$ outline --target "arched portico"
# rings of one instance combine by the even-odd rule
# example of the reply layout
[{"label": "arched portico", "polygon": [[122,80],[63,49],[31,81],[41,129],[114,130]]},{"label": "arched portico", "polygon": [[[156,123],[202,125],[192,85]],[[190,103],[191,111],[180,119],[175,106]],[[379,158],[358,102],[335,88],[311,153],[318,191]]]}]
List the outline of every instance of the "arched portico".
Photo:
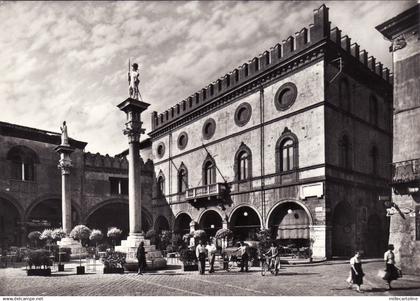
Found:
[{"label": "arched portico", "polygon": [[269,211],[266,226],[271,231],[272,237],[278,241],[282,245],[287,246],[289,245],[295,247],[310,247],[310,230],[312,223],[312,218],[309,210],[302,202],[295,200],[282,200],[275,204]]},{"label": "arched portico", "polygon": [[181,236],[185,234],[190,233],[190,224],[192,220],[191,215],[185,212],[181,212],[177,214],[174,220],[174,223],[173,227],[174,233],[181,235]]},{"label": "arched portico", "polygon": [[200,215],[198,219],[198,222],[199,228],[205,231],[207,235],[207,237],[214,237],[217,231],[223,227],[223,218],[220,213],[216,210],[212,209],[208,209],[203,211]]},{"label": "arched portico", "polygon": [[233,209],[229,217],[229,227],[233,232],[233,236],[235,240],[256,240],[256,235],[258,231],[262,228],[262,219],[257,209],[250,205],[239,205]]},{"label": "arched portico", "polygon": [[0,248],[5,249],[11,246],[20,246],[23,242],[23,237],[24,229],[22,215],[23,210],[18,206],[14,203],[6,198],[0,197]]}]

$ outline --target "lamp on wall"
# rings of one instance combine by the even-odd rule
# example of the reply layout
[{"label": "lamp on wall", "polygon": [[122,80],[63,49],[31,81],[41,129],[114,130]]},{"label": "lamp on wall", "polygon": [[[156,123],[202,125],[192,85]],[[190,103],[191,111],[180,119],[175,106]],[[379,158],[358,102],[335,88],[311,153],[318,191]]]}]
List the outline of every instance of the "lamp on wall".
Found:
[{"label": "lamp on wall", "polygon": [[215,227],[213,223],[212,225],[211,223],[210,228],[214,229],[214,227]]},{"label": "lamp on wall", "polygon": [[246,210],[243,214],[245,217],[248,216],[248,212]]},{"label": "lamp on wall", "polygon": [[292,209],[288,209],[287,212],[288,214],[292,214],[293,212],[293,210]]}]

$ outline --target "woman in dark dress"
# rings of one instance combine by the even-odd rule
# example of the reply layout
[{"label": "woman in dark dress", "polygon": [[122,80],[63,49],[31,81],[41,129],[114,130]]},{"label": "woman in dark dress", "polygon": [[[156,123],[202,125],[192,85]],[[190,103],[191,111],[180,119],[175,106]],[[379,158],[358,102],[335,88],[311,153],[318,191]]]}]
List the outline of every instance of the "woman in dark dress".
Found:
[{"label": "woman in dark dress", "polygon": [[394,248],[395,247],[392,244],[388,245],[388,250],[384,255],[384,259],[386,266],[386,274],[384,278],[383,278],[388,284],[388,289],[392,289],[391,285],[391,281],[395,280],[399,278],[399,272],[395,265],[395,256],[393,252]]},{"label": "woman in dark dress", "polygon": [[137,250],[138,269],[138,275],[142,275],[145,270],[146,266],[146,254],[144,246],[144,242],[142,241],[139,246]]},{"label": "woman in dark dress", "polygon": [[351,274],[352,284],[356,285],[357,286],[357,290],[358,292],[362,292],[360,289],[361,284],[363,284],[363,280],[364,274],[362,268],[362,263],[360,253],[358,250],[355,254],[355,256],[351,258],[350,262],[351,268]]}]

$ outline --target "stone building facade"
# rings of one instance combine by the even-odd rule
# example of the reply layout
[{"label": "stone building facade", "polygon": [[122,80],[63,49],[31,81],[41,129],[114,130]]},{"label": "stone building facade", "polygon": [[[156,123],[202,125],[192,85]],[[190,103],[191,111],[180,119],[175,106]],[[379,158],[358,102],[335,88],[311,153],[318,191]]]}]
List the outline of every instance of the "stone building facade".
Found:
[{"label": "stone building facade", "polygon": [[397,264],[406,272],[420,274],[420,147],[420,54],[419,17],[420,4],[417,5],[376,27],[384,36],[392,42],[393,60],[395,76],[394,89],[394,126],[392,187],[393,185],[392,203],[388,204],[390,208],[388,210],[391,218],[389,242],[394,244]]},{"label": "stone building facade", "polygon": [[[60,142],[60,134],[8,123],[0,122],[0,190],[0,248],[25,245],[27,239],[27,235],[30,231],[61,227],[61,175],[58,167],[59,155],[54,149]],[[124,155],[113,157],[96,154],[86,153],[84,149],[87,143],[71,139],[69,144],[76,149],[71,155],[72,165],[70,178],[71,182],[72,226],[81,223],[105,231],[112,226],[117,226],[123,230],[124,235],[128,234],[128,163]],[[147,230],[153,227],[153,222],[150,198],[153,178],[153,165],[150,160],[141,163],[142,174],[143,198],[150,201],[143,203],[143,228]],[[149,147],[150,142],[146,141],[142,146]]]},{"label": "stone building facade", "polygon": [[165,218],[175,232],[182,234],[194,229],[203,229],[211,236],[220,228],[232,229],[236,239],[255,240],[255,233],[260,229],[268,228],[281,244],[299,248],[312,247],[313,257],[349,256],[355,249],[363,249],[369,257],[380,254],[387,242],[388,221],[385,216],[385,207],[377,201],[380,194],[390,194],[389,188],[392,134],[392,78],[388,70],[337,28],[331,29],[327,7],[323,6],[314,11],[314,23],[274,47],[222,77],[163,113],[153,112],[151,138],[156,184],[153,195],[153,215]]}]

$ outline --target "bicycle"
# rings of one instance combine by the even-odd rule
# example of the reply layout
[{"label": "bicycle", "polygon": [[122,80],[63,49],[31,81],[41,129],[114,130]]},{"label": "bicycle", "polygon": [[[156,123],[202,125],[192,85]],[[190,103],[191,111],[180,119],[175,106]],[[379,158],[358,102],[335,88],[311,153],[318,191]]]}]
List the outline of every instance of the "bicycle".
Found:
[{"label": "bicycle", "polygon": [[270,257],[267,257],[263,255],[264,256],[260,256],[261,268],[261,275],[264,276],[265,276],[266,272],[268,271],[272,274],[276,276],[278,275],[278,270],[279,272],[278,265],[278,261],[277,257],[273,258],[272,257],[271,263],[269,263],[270,259]]}]

